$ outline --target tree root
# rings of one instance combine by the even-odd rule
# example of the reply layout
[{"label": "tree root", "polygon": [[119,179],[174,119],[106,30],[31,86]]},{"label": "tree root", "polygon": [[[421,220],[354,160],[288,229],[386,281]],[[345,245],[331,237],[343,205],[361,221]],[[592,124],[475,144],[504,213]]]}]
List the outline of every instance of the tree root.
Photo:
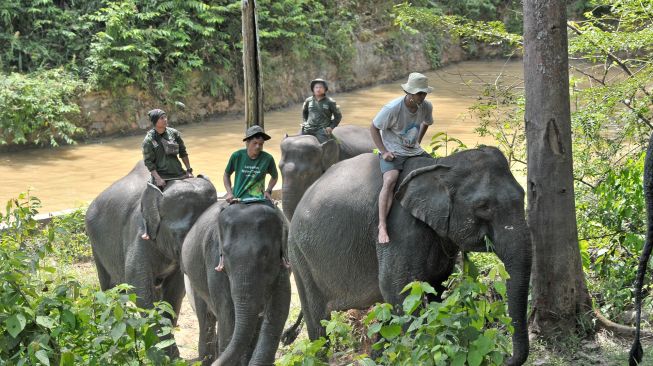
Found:
[{"label": "tree root", "polygon": [[[633,337],[635,334],[635,327],[627,326],[613,322],[602,315],[598,309],[593,309],[594,314],[597,320],[596,329],[604,329],[612,332],[613,334],[624,337]],[[653,338],[653,332],[645,330],[640,330],[641,337],[649,338]]]}]

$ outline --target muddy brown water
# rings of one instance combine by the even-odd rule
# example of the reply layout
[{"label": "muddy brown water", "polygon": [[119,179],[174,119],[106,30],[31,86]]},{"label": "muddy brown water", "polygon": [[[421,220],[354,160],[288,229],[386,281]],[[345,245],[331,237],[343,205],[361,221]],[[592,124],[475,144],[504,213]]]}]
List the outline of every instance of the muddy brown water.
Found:
[{"label": "muddy brown water", "polygon": [[[44,149],[0,154],[0,175],[2,179],[2,188],[0,192],[0,205],[28,189],[43,202],[40,212],[49,212],[87,205],[104,189],[130,171],[134,165],[142,156],[140,147],[145,131],[142,135],[104,139],[98,142],[51,149]],[[477,100],[485,82],[494,82],[499,79],[508,84],[519,83],[523,73],[521,61],[468,61],[448,66],[439,70],[426,73],[435,91],[426,98],[434,104],[434,125],[429,128],[422,145],[426,147],[435,133],[444,132],[463,141],[466,145],[471,147],[481,143],[492,144],[491,138],[481,138],[473,131],[479,124],[470,114],[468,108]],[[230,155],[235,150],[243,147],[244,120],[243,116],[228,116],[210,119],[197,124],[174,126],[182,132],[195,173],[203,173],[209,176],[219,191],[224,191],[221,177]],[[341,107],[343,114],[342,124],[369,126],[373,117],[385,103],[403,94],[400,84],[405,83],[404,79],[361,89],[351,92],[331,93]],[[289,107],[265,113],[265,126],[272,139],[265,144],[265,150],[271,153],[278,163],[280,156],[279,144],[284,134],[296,134],[301,120],[301,103]]]}]

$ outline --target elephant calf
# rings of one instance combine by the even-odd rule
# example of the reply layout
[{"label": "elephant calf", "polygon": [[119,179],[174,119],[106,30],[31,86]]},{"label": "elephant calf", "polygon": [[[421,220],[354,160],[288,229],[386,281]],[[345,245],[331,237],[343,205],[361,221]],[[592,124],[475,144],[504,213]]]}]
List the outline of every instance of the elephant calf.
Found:
[{"label": "elephant calf", "polygon": [[[280,209],[260,203],[228,205],[224,202],[218,202],[209,208],[198,220],[185,239],[182,251],[182,268],[191,287],[188,291],[194,305],[200,327],[199,354],[205,364],[218,357],[211,365],[234,365],[239,364],[272,365],[290,305],[290,286],[289,273],[281,263],[281,254],[286,246],[288,227],[287,221]],[[223,270],[219,272],[215,270],[220,261],[220,255],[223,259]],[[217,344],[215,344],[215,330],[217,318]]]}]

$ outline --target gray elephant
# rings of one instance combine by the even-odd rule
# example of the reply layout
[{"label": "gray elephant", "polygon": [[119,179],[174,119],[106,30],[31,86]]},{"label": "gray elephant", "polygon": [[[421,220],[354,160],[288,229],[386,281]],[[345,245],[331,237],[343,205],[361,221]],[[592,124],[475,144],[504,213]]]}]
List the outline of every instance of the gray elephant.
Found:
[{"label": "gray elephant", "polygon": [[[290,305],[290,283],[288,270],[281,263],[281,253],[287,245],[288,224],[283,213],[277,208],[262,203],[226,205],[223,201],[211,206],[199,219],[185,239],[182,252],[182,268],[191,286],[188,290],[198,318],[200,333],[198,346],[200,358],[207,364],[216,359],[211,365],[272,365]],[[218,272],[216,268],[220,261],[222,255],[223,270]],[[217,345],[216,340],[216,318],[217,322]]]},{"label": "gray elephant", "polygon": [[289,231],[289,254],[310,339],[325,335],[319,320],[328,318],[331,310],[363,309],[381,300],[394,304],[402,303],[401,289],[409,282],[419,279],[438,286],[451,274],[458,251],[488,251],[484,237],[490,238],[494,244],[493,250],[504,263],[511,278],[508,282],[508,303],[515,330],[513,338],[513,355],[507,364],[520,366],[527,359],[529,346],[527,332],[526,311],[531,265],[531,242],[524,211],[524,192],[511,173],[506,159],[497,148],[481,147],[436,160],[429,157],[414,157],[406,162],[388,219],[390,244],[376,244],[378,220],[378,196],[382,183],[378,155],[364,154],[336,164],[308,189],[296,209]]},{"label": "gray elephant", "polygon": [[[146,182],[151,175],[141,160],[129,174],[114,183],[94,199],[86,213],[86,227],[97,269],[101,289],[105,290],[121,283],[127,283],[133,286],[138,297],[137,305],[146,308],[152,307],[155,301],[163,300],[169,302],[177,314],[181,306],[181,302],[185,294],[183,276],[180,270],[180,256],[183,239],[202,212],[217,200],[216,190],[210,180],[200,177],[174,181],[170,181],[163,193],[154,186]],[[144,230],[144,221],[146,222],[152,240],[142,240],[141,235]],[[177,353],[176,345],[168,352],[174,357]]]},{"label": "gray elephant", "polygon": [[297,204],[308,187],[316,180],[333,164],[360,154],[372,152],[375,148],[368,128],[350,125],[336,127],[333,131],[336,140],[329,140],[321,144],[313,135],[302,135],[287,137],[281,142],[281,158],[279,165],[282,177],[282,206],[286,217],[290,220]]}]

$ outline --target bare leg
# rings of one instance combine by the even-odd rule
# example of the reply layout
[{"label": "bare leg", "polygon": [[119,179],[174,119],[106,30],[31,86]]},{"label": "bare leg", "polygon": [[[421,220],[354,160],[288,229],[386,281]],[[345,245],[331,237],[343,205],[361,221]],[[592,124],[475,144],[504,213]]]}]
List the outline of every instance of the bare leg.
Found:
[{"label": "bare leg", "polygon": [[392,205],[394,189],[399,175],[399,170],[391,170],[383,174],[383,185],[379,195],[379,223],[378,227],[379,231],[378,238],[378,243],[382,244],[389,243],[390,240],[387,231],[387,224],[386,219]]}]

